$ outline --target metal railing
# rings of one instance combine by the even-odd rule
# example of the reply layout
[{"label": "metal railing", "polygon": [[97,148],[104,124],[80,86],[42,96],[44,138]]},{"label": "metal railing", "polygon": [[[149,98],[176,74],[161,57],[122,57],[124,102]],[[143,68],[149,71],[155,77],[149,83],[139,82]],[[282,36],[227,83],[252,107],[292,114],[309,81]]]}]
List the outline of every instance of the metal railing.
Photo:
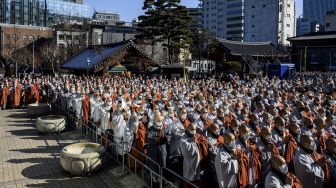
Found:
[{"label": "metal railing", "polygon": [[[70,126],[87,139],[94,142],[104,145],[107,149],[106,154],[119,164],[122,165],[123,170],[126,170],[136,175],[141,178],[146,185],[145,186],[150,188],[154,187],[167,188],[169,187],[174,188],[178,188],[186,184],[190,187],[198,188],[199,187],[184,178],[172,170],[168,168],[160,166],[160,165],[145,154],[124,141],[120,138],[115,137],[112,133],[107,130],[98,131],[99,127],[96,123],[89,120],[88,124],[83,122],[82,117],[78,118],[71,112],[66,109],[60,104],[56,101],[52,101],[48,100],[51,106],[52,113],[58,115],[63,115],[66,119],[67,126]],[[130,152],[126,151],[126,148],[130,148]],[[147,166],[149,162],[151,165]]]}]

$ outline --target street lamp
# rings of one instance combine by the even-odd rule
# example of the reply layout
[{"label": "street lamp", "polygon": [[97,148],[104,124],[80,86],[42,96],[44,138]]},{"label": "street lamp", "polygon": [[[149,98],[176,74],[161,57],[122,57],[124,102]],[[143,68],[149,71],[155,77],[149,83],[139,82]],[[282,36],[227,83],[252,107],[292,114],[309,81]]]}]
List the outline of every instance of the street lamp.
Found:
[{"label": "street lamp", "polygon": [[203,33],[202,29],[201,28],[198,32],[197,38],[198,40],[198,54],[199,52],[198,56],[199,60],[198,65],[198,72],[200,76],[201,64],[201,44],[200,44],[203,38],[201,38]]},{"label": "street lamp", "polygon": [[89,76],[89,68],[90,60],[91,59],[87,58],[87,76]]}]

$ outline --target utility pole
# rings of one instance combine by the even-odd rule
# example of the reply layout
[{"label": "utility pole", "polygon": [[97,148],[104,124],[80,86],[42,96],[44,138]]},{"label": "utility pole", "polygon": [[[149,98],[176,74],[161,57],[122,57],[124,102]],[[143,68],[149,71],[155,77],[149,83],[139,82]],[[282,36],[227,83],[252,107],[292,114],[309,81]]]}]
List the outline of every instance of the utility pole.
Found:
[{"label": "utility pole", "polygon": [[300,74],[302,71],[302,49],[300,52]]},{"label": "utility pole", "polygon": [[330,50],[330,58],[329,71],[331,71],[332,58],[332,54]]},{"label": "utility pole", "polygon": [[183,63],[184,61],[183,68],[184,81],[186,81],[186,77],[185,64],[186,64],[185,61],[186,61],[185,58],[184,56],[184,59]]},{"label": "utility pole", "polygon": [[304,71],[307,71],[307,46],[305,46],[305,50],[304,59]]},{"label": "utility pole", "polygon": [[35,38],[33,35],[33,56],[32,60],[33,58],[32,63],[32,67],[33,65],[32,70],[33,75],[34,73],[34,65],[35,61],[34,63],[35,59]]},{"label": "utility pole", "polygon": [[89,76],[89,70],[90,60],[91,59],[87,58],[87,76]]}]

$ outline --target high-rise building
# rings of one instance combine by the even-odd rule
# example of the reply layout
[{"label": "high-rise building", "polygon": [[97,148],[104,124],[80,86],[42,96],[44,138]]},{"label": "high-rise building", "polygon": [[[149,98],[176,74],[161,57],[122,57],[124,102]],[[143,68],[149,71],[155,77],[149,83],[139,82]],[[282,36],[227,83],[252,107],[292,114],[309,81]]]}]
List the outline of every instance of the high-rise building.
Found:
[{"label": "high-rise building", "polygon": [[224,0],[204,0],[203,6],[204,14],[204,27],[210,31],[216,34],[216,36],[224,39],[251,42],[259,42],[270,41],[276,45],[289,45],[287,38],[293,37],[296,35],[295,0]]},{"label": "high-rise building", "polygon": [[296,35],[296,27],[295,4],[295,0],[281,0],[283,1],[275,0],[245,0],[245,12],[244,41],[249,42],[258,42],[271,41],[273,44],[278,45],[288,46],[290,42],[286,39]]},{"label": "high-rise building", "polygon": [[202,8],[189,8],[188,7],[189,15],[192,19],[190,25],[190,30],[194,32],[201,30],[203,27],[203,17]]},{"label": "high-rise building", "polygon": [[229,0],[225,1],[221,0],[203,0],[204,27],[207,29],[218,37],[227,39],[232,40],[243,41],[244,37],[244,0]]},{"label": "high-rise building", "polygon": [[319,32],[320,30],[320,24],[316,23],[314,23],[302,17],[298,17],[300,18],[297,18],[296,26],[297,24],[296,32],[296,36],[300,36],[313,32]]},{"label": "high-rise building", "polygon": [[328,13],[327,11],[326,17],[325,30],[328,31],[336,31],[336,11],[329,11]]},{"label": "high-rise building", "polygon": [[0,23],[37,26],[49,26],[66,21],[74,20],[79,21],[86,19],[90,17],[89,12],[89,6],[83,4],[83,0],[0,0]]},{"label": "high-rise building", "polygon": [[318,23],[324,26],[325,24],[326,13],[327,11],[336,10],[336,0],[303,0],[303,17],[311,22],[316,23]]}]

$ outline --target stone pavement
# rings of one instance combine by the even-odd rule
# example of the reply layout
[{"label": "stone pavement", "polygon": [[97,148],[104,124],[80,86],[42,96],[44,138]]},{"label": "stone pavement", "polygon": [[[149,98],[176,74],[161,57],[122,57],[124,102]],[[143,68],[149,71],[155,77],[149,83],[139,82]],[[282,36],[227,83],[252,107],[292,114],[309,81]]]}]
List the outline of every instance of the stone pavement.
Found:
[{"label": "stone pavement", "polygon": [[2,110],[0,113],[0,187],[55,187],[59,188],[66,187],[74,188],[81,187],[95,187],[99,188],[110,187],[130,187],[135,188],[144,186],[141,180],[136,176],[125,171],[111,159],[105,161],[104,168],[100,171],[88,177],[75,177],[69,174],[62,169],[59,162],[59,151],[65,146],[71,143],[79,142],[81,137],[78,133],[73,131],[67,132],[57,135],[42,135],[37,132],[34,126],[35,121],[27,115],[25,110]]}]

